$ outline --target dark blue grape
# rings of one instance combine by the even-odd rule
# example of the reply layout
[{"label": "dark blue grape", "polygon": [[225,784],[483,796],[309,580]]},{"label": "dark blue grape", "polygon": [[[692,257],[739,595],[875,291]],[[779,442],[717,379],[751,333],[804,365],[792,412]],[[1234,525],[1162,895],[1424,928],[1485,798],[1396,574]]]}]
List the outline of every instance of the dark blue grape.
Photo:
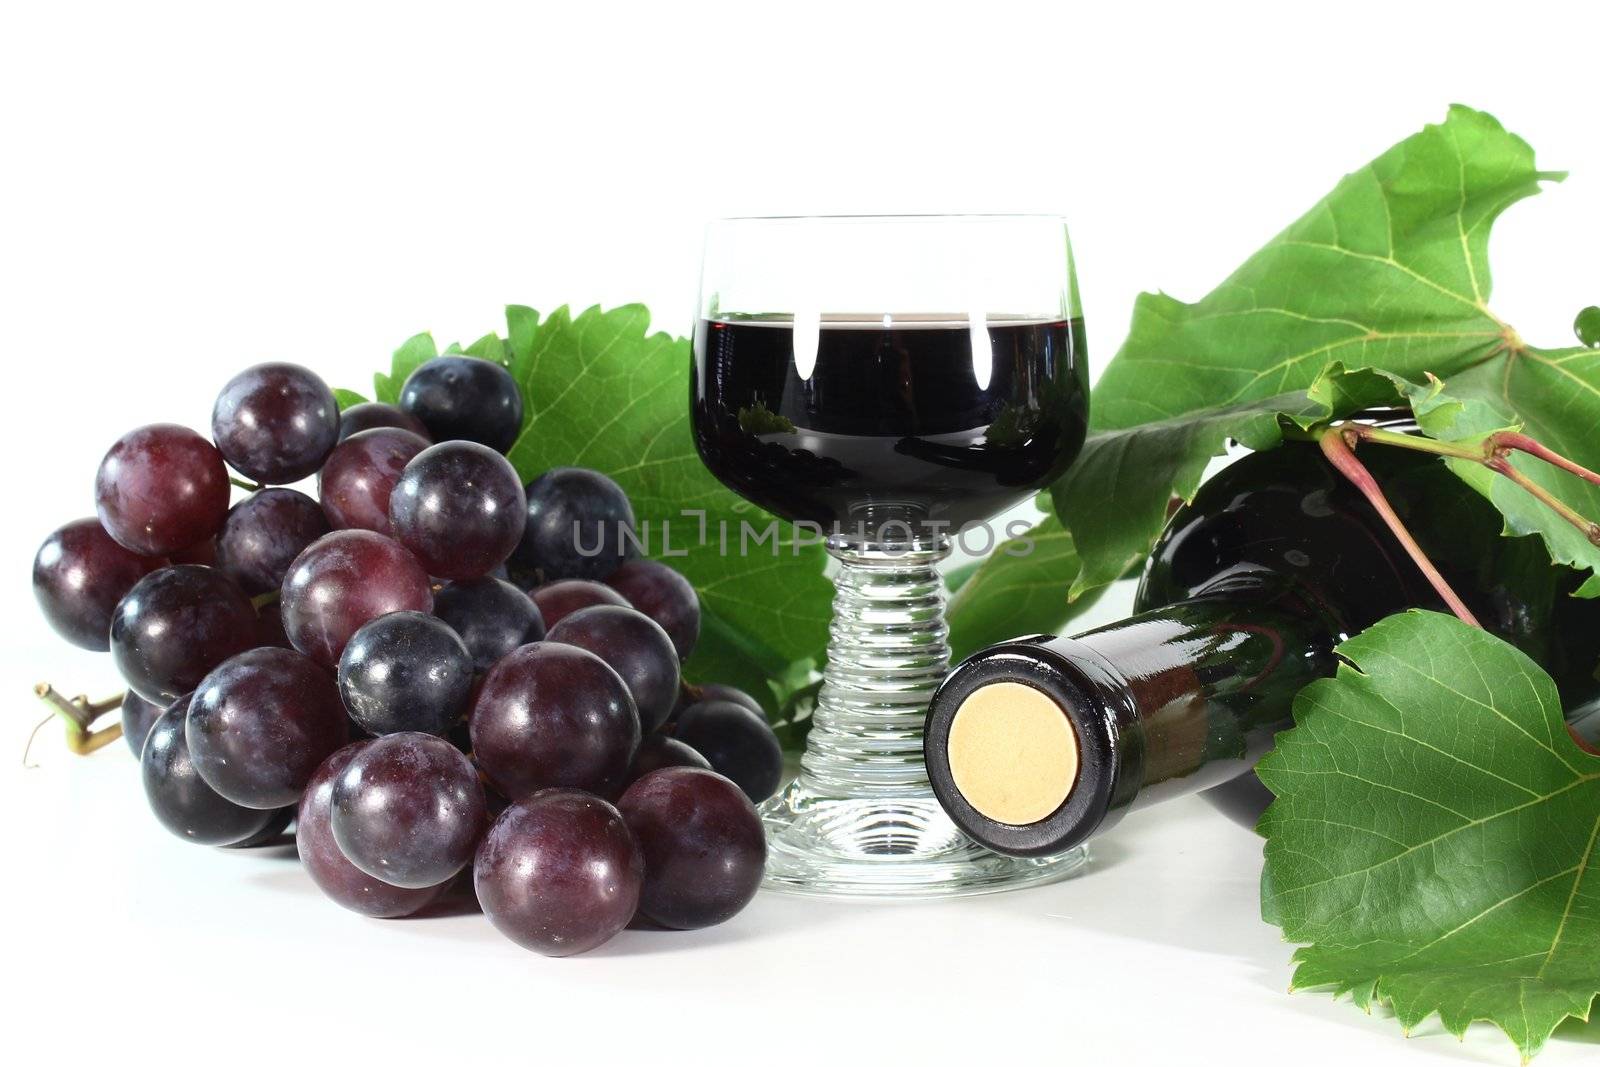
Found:
[{"label": "dark blue grape", "polygon": [[454,876],[470,861],[487,824],[487,802],[477,773],[468,759],[443,739],[429,734],[410,732],[379,737],[362,748],[335,779],[332,797],[331,830],[341,852],[360,870],[393,886],[416,889],[437,885]]},{"label": "dark blue grape", "polygon": [[141,777],[148,802],[157,819],[175,835],[198,844],[227,845],[243,842],[263,831],[278,816],[276,811],[253,809],[236,804],[222,797],[201,778],[190,759],[185,727],[189,701],[186,696],[174,702],[152,725],[141,754]]},{"label": "dark blue grape", "polygon": [[422,421],[435,441],[462,440],[475,441],[503,454],[510,449],[520,431],[523,414],[522,396],[510,373],[497,363],[468,356],[446,355],[425,362],[410,374],[402,386],[398,407]]},{"label": "dark blue grape", "polygon": [[520,646],[543,639],[546,629],[541,613],[531,597],[507,582],[492,576],[449,583],[435,595],[434,613],[459,635],[471,654],[475,670],[485,672],[502,657]]},{"label": "dark blue grape", "polygon": [[113,659],[126,682],[141,695],[152,702],[167,703],[194,689],[211,670],[226,659],[257,645],[260,629],[254,607],[239,586],[218,569],[196,565],[182,565],[157,570],[139,580],[115,608],[110,629],[110,643]]},{"label": "dark blue grape", "polygon": [[781,745],[766,719],[742,705],[728,701],[708,701],[689,706],[677,721],[674,736],[704,756],[714,770],[735,782],[753,802],[759,803],[774,794],[782,780],[783,760]]},{"label": "dark blue grape", "polygon": [[217,564],[238,582],[248,594],[257,595],[278,590],[289,567],[302,550],[332,529],[319,503],[302,493],[287,488],[269,488],[261,490],[233,507],[229,513],[217,542]]},{"label": "dark blue grape", "polygon": [[393,535],[417,556],[431,574],[448,579],[478,578],[506,561],[521,540],[526,514],[524,492],[516,471],[503,455],[472,441],[447,441],[427,448],[408,463],[391,493],[389,515]]},{"label": "dark blue grape", "polygon": [[748,708],[766,720],[767,716],[760,703],[752,696],[744,691],[732,686],[719,683],[703,683],[698,685],[688,684],[683,685],[677,704],[667,722],[676,723],[684,710],[696,703],[715,701],[730,701]]},{"label": "dark blue grape", "polygon": [[647,774],[627,789],[618,806],[644,857],[645,876],[638,912],[657,923],[674,929],[697,929],[726,921],[749,904],[760,884],[767,856],[762,824],[752,803],[734,783],[712,771],[674,766]]},{"label": "dark blue grape", "polygon": [[130,689],[124,695],[120,712],[120,717],[124,739],[132,750],[136,758],[141,755],[143,744],[153,724],[165,710],[162,706],[146,700]]},{"label": "dark blue grape", "polygon": [[222,847],[239,850],[256,848],[285,843],[285,833],[294,819],[296,810],[294,806],[287,806],[273,812],[273,816],[261,830],[245,839]]},{"label": "dark blue grape", "polygon": [[602,605],[581,610],[565,617],[547,632],[547,641],[573,645],[594,653],[617,671],[627,685],[638,711],[643,732],[651,733],[667,720],[680,693],[680,671],[677,655],[669,636],[656,622],[634,609]]},{"label": "dark blue grape", "polygon": [[255,808],[277,808],[296,803],[317,766],[349,739],[345,715],[332,674],[299,652],[280,648],[256,648],[233,657],[210,672],[193,693],[187,724],[189,746],[196,769],[219,794],[236,803]]},{"label": "dark blue grape", "polygon": [[512,573],[522,581],[537,584],[572,578],[602,580],[638,553],[633,509],[625,493],[613,480],[598,472],[581,468],[554,468],[526,486],[527,516],[523,537],[510,562]]},{"label": "dark blue grape", "polygon": [[337,441],[339,416],[336,399],[324,380],[306,367],[283,362],[268,362],[249,367],[230,380],[219,393],[212,412],[212,437],[227,463],[248,478],[264,484],[287,484],[317,472]]},{"label": "dark blue grape", "polygon": [[111,620],[118,601],[145,575],[165,565],[166,560],[137,555],[113,540],[94,518],[74,520],[53,532],[40,547],[33,562],[32,585],[39,607],[57,633],[76,646],[96,651],[108,651]]},{"label": "dark blue grape", "polygon": [[405,611],[383,615],[361,626],[344,649],[338,667],[338,687],[350,716],[363,731],[378,736],[411,730],[443,736],[458,723],[466,709],[474,675],[472,657],[462,639],[442,620],[419,612]]},{"label": "dark blue grape", "polygon": [[568,956],[599,947],[626,926],[635,912],[644,875],[640,851],[617,809],[603,800],[575,790],[550,790],[512,805],[499,817],[479,848],[474,865],[474,886],[484,913],[501,933],[525,948],[550,956]]}]

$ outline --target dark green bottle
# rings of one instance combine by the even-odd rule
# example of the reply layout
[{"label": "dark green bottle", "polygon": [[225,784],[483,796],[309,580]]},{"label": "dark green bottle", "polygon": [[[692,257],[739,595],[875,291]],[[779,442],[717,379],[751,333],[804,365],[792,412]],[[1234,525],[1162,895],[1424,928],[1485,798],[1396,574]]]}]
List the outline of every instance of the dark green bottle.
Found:
[{"label": "dark green bottle", "polygon": [[[1413,607],[1447,610],[1369,504],[1310,444],[1290,444],[1241,459],[1204,484],[1193,502],[1175,513],[1146,566],[1131,618],[1072,638],[1031,636],[985,648],[959,665],[933,697],[924,750],[935,793],[956,824],[981,844],[1014,855],[1042,855],[1064,850],[1108,829],[1129,810],[1199,790],[1235,818],[1253,823],[1271,797],[1250,770],[1290,719],[1291,700],[1307,682],[1334,672],[1336,644],[1388,615]],[[1390,447],[1368,446],[1360,452],[1408,528],[1486,628],[1523,649],[1554,676],[1571,718],[1599,727],[1600,603],[1570,597],[1580,576],[1551,564],[1537,539],[1500,537],[1501,515],[1431,456]]]}]

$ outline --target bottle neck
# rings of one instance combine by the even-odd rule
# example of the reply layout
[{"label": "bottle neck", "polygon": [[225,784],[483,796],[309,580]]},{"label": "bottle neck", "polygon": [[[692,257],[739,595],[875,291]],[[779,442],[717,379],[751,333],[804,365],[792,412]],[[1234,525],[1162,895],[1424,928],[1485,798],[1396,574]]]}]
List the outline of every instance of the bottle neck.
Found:
[{"label": "bottle neck", "polygon": [[[930,711],[926,753],[935,791],[959,826],[986,846],[1017,854],[1047,854],[1072,846],[1110,827],[1128,810],[1228,781],[1253,765],[1288,718],[1294,694],[1311,680],[1332,673],[1339,628],[1322,608],[1292,584],[1237,581],[1075,637],[1033,637],[993,646],[970,659],[942,685]],[[1071,753],[1065,758],[1048,728],[1052,715],[1070,725]]]},{"label": "bottle neck", "polygon": [[1333,651],[1339,637],[1334,621],[1292,591],[1277,595],[1216,594],[1199,596],[1145,612],[1070,640],[1072,654],[1093,656],[1120,688],[1116,808],[1137,807],[1215,786],[1248,770],[1271,746],[1273,736],[1287,721],[1295,694],[1309,682],[1332,673],[1336,662]]}]

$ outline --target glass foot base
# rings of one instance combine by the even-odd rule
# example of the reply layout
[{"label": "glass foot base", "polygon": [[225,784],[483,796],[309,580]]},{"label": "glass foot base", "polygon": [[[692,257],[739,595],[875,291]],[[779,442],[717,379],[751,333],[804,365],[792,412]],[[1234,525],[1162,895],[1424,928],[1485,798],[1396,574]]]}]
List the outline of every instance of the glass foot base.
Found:
[{"label": "glass foot base", "polygon": [[972,843],[953,825],[933,798],[830,798],[814,795],[799,779],[760,807],[770,846],[763,888],[798,894],[862,898],[923,898],[988,893],[1057,881],[1082,870],[1088,857],[1083,846],[1057,856],[1027,859],[1004,856]]}]

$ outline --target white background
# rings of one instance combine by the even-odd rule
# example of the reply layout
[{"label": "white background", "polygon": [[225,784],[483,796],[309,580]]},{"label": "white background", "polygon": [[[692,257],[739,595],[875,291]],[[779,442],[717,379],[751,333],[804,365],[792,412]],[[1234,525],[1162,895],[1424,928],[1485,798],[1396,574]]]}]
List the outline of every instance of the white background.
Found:
[{"label": "white background", "polygon": [[[393,346],[421,328],[464,342],[498,326],[500,305],[647,301],[663,329],[687,328],[703,221],[718,214],[1056,210],[1071,217],[1095,364],[1118,346],[1136,291],[1154,287],[1195,299],[1339,178],[1459,101],[1491,110],[1573,178],[1511,212],[1495,236],[1496,309],[1534,344],[1566,344],[1577,308],[1600,300],[1600,75],[1592,4],[1222,4],[744,3],[433,5],[11,4],[0,13],[0,341],[4,346],[4,640],[0,642],[0,775],[13,831],[2,883],[8,1052],[98,1061],[317,1062],[855,1062],[1517,1062],[1511,1046],[1485,1028],[1461,1046],[1431,1021],[1404,1043],[1394,1022],[1312,992],[1287,997],[1289,949],[1255,915],[1258,842],[1196,804],[1129,819],[1085,878],[1025,894],[930,905],[856,906],[764,896],[729,926],[693,934],[627,934],[591,957],[557,962],[521,952],[470,914],[403,924],[361,920],[321,900],[290,859],[221,854],[183,845],[149,820],[125,749],[78,761],[49,730],[24,771],[20,751],[38,712],[26,687],[46,677],[72,692],[117,688],[107,660],[60,645],[39,621],[23,576],[38,541],[58,523],[90,512],[94,465],[115,435],[147,420],[205,424],[216,388],[238,368],[267,357],[307,362],[335,384],[364,389]],[[1566,1027],[1541,1064],[1593,1062],[1600,1023]]]}]

